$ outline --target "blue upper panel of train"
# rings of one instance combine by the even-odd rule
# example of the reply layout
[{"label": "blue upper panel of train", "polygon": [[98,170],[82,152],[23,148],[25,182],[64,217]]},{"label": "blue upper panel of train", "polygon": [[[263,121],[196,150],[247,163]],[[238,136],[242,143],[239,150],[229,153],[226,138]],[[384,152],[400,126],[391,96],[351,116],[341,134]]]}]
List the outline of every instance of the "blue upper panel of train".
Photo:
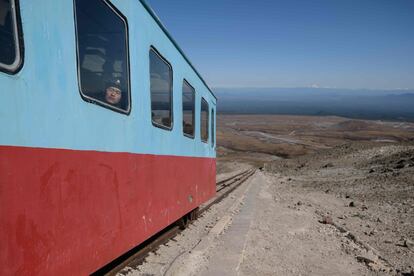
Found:
[{"label": "blue upper panel of train", "polygon": [[46,0],[37,1],[27,0],[0,0],[0,4],[9,5],[9,8],[0,7],[0,28],[2,39],[14,41],[16,47],[0,55],[0,120],[1,128],[0,145],[114,152],[126,152],[147,154],[202,157],[215,158],[216,98],[200,76],[155,16],[144,2],[133,0],[70,0],[66,1]]}]

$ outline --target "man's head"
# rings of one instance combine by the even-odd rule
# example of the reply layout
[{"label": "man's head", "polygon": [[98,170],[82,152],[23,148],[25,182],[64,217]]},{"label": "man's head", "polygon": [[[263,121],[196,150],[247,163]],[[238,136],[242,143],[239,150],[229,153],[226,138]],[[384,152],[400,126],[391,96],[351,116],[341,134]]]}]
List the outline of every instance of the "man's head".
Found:
[{"label": "man's head", "polygon": [[106,88],[105,96],[105,100],[109,103],[115,105],[119,103],[122,97],[122,93],[121,89],[118,88],[113,86],[109,86],[111,87]]},{"label": "man's head", "polygon": [[116,80],[115,82],[112,82],[108,84],[105,92],[105,100],[109,103],[115,105],[119,103],[122,97],[122,90],[120,86],[120,80]]}]

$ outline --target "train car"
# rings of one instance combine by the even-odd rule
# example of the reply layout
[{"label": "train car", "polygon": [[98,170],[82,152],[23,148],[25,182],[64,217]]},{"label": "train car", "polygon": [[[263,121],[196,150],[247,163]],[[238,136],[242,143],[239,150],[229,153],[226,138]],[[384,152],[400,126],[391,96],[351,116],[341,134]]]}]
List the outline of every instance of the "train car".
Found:
[{"label": "train car", "polygon": [[200,75],[148,6],[143,0],[0,0],[0,149],[0,275],[83,275],[92,273],[194,210],[201,204],[214,196],[216,168],[215,137],[216,98]]}]

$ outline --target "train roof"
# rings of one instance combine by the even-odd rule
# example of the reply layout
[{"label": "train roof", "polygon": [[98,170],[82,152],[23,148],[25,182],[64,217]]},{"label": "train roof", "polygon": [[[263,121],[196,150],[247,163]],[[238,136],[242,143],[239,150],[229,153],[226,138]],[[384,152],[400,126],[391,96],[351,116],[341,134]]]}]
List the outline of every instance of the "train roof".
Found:
[{"label": "train roof", "polygon": [[156,22],[161,29],[173,44],[197,75],[212,95],[217,101],[217,98],[211,89],[203,78],[185,54],[178,44],[171,35],[166,28],[149,4],[147,4],[145,0],[139,0],[144,7]]}]

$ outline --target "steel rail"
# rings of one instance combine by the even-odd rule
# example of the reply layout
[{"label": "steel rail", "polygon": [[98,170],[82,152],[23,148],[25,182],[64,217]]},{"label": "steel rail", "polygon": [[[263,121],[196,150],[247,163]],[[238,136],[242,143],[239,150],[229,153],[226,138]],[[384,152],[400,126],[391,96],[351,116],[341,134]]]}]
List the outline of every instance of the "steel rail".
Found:
[{"label": "steel rail", "polygon": [[242,179],[245,178],[246,175],[250,174],[250,170],[247,171],[240,175],[236,176],[232,179],[231,179],[226,182],[221,184],[222,185],[217,185],[216,193],[218,193],[222,190],[231,185],[234,183],[236,183]]},{"label": "steel rail", "polygon": [[[218,195],[214,198],[201,206],[198,213],[199,215],[208,210],[212,205],[216,204],[221,201],[225,198],[233,191],[242,184],[248,179],[255,173],[255,172],[254,168],[245,172],[244,173],[242,177],[241,177],[237,179],[239,180],[234,183],[232,183],[223,187],[218,191]],[[233,184],[235,185],[230,185]]]},{"label": "steel rail", "polygon": [[245,174],[249,171],[251,170],[245,170],[241,172],[226,178],[217,182],[216,184],[217,186],[222,184],[239,176]]}]

